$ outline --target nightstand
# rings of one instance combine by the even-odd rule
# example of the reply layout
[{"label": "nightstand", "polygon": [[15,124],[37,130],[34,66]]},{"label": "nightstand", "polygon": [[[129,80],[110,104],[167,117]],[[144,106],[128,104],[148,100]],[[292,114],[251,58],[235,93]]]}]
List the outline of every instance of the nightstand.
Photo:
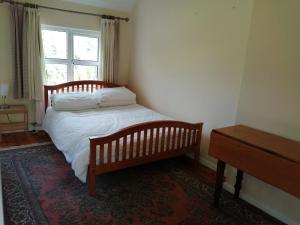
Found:
[{"label": "nightstand", "polygon": [[[0,122],[0,142],[2,138],[2,133],[3,131],[7,131],[28,130],[28,113],[27,109],[25,105],[10,105],[10,107],[6,109],[0,109],[0,115],[1,117],[5,116],[7,121],[8,122]],[[18,114],[22,115],[23,121],[13,122],[10,117],[10,115],[15,115],[13,114]]]}]

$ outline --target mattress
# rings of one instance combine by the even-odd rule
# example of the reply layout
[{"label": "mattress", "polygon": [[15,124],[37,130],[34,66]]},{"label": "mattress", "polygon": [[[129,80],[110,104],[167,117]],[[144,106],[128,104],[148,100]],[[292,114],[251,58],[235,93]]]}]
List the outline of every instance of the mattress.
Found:
[{"label": "mattress", "polygon": [[76,175],[82,182],[86,182],[90,151],[89,150],[89,137],[93,137],[96,136],[101,137],[109,135],[129,126],[141,123],[162,120],[172,120],[171,118],[163,115],[137,104],[133,104],[135,105],[112,107],[106,107],[84,111],[56,111],[51,107],[48,108],[43,122],[43,129],[48,133],[56,147],[63,153],[66,159],[71,165]]}]

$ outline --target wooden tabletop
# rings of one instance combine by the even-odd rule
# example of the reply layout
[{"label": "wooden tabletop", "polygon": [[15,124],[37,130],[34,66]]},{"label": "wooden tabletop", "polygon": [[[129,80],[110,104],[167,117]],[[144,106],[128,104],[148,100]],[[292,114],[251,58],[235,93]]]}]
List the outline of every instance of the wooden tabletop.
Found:
[{"label": "wooden tabletop", "polygon": [[255,147],[259,148],[272,154],[274,154],[300,164],[300,142],[295,141],[285,138],[269,133],[249,127],[242,125],[237,125],[230,127],[222,128],[213,130],[213,131],[222,135],[226,136]]}]

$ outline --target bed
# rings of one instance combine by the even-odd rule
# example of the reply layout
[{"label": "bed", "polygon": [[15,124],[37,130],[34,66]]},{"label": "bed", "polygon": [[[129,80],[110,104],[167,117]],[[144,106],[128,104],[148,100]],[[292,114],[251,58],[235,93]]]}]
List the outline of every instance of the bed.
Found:
[{"label": "bed", "polygon": [[50,95],[57,93],[78,92],[92,92],[104,88],[115,88],[121,86],[99,81],[77,81],[51,86],[44,86],[45,107],[46,113],[43,125],[44,130],[48,133],[56,147],[64,154],[66,159],[71,165],[77,177],[83,182],[88,182],[88,187],[89,195],[96,196],[96,176],[102,174],[163,159],[174,157],[185,154],[194,153],[194,163],[197,164],[199,158],[202,127],[202,123],[192,124],[180,121],[176,121],[168,117],[140,105],[136,104],[108,107],[100,107],[92,110],[70,111],[55,111],[51,105]]}]

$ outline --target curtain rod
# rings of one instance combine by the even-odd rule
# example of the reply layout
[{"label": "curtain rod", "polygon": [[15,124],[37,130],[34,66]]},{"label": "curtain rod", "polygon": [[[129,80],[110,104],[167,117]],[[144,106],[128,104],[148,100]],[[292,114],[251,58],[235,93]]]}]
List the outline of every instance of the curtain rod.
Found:
[{"label": "curtain rod", "polygon": [[23,3],[15,1],[7,0],[0,0],[0,3],[4,3],[5,2],[11,4],[16,4],[34,8],[34,7],[47,9],[59,11],[64,12],[75,13],[85,15],[100,17],[104,19],[110,19],[123,20],[127,22],[129,21],[129,18],[117,17],[109,15],[98,14],[83,12],[79,11],[69,10],[52,7],[45,6],[36,4],[27,3]]}]

